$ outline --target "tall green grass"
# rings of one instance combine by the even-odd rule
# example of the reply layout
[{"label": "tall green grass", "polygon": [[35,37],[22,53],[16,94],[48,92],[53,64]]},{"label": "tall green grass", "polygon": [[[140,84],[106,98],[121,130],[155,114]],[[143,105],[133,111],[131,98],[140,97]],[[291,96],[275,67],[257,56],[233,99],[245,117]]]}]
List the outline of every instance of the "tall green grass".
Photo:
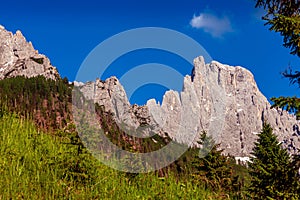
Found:
[{"label": "tall green grass", "polygon": [[167,178],[159,178],[154,173],[144,174],[140,174],[136,176],[129,176],[103,165],[96,160],[84,149],[79,149],[80,146],[74,143],[72,134],[62,133],[54,135],[41,132],[36,129],[33,123],[28,120],[19,118],[13,114],[3,114],[0,119],[0,199],[220,199],[229,199],[229,197],[220,193],[215,193],[205,189],[200,185],[193,184],[192,180],[179,180],[171,175]]}]

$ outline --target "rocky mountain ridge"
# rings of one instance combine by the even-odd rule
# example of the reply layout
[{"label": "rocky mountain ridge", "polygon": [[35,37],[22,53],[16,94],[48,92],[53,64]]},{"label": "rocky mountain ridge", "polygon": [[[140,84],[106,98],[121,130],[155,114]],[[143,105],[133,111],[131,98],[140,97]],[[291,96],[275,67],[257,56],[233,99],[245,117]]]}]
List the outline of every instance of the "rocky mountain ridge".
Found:
[{"label": "rocky mountain ridge", "polygon": [[35,76],[42,75],[47,78],[54,79],[61,78],[56,68],[50,64],[50,60],[46,56],[41,54],[36,50],[34,48],[31,42],[27,42],[21,31],[16,31],[15,35],[11,32],[7,31],[4,27],[0,25],[0,79],[8,78],[18,76],[34,77]]},{"label": "rocky mountain ridge", "polygon": [[299,134],[300,136],[299,123],[294,116],[280,109],[270,109],[271,105],[266,98],[259,90],[251,72],[248,70],[239,66],[235,67],[222,64],[215,61],[206,65],[202,56],[194,59],[194,69],[192,75],[184,77],[183,91],[179,93],[176,91],[166,91],[161,105],[157,103],[154,99],[149,100],[145,106],[130,105],[123,87],[115,76],[103,81],[98,79],[94,82],[82,83],[75,83],[86,97],[103,106],[107,112],[112,112],[117,122],[129,134],[141,137],[147,137],[156,133],[160,134],[167,133],[175,140],[182,143],[190,144],[195,144],[200,132],[204,130],[211,134],[224,150],[224,154],[229,154],[238,157],[245,157],[249,156],[255,142],[264,122],[270,123],[282,144],[292,153],[296,153],[296,147],[300,148]]},{"label": "rocky mountain ridge", "polygon": [[[128,134],[143,138],[156,134],[163,135],[167,134],[180,143],[195,144],[200,133],[204,130],[211,134],[224,150],[224,152],[237,157],[249,156],[255,141],[264,121],[270,123],[284,147],[288,148],[291,153],[295,153],[296,149],[300,147],[299,134],[299,123],[294,116],[280,109],[270,109],[270,104],[266,98],[259,90],[251,72],[244,68],[238,66],[234,67],[222,64],[215,61],[206,65],[203,57],[199,57],[194,60],[194,69],[192,74],[184,77],[183,89],[180,93],[176,91],[167,91],[160,106],[154,99],[149,100],[145,106],[130,105],[123,87],[115,76],[103,81],[99,79],[93,82],[83,83],[74,82],[74,86],[78,87],[85,97],[104,107],[105,111],[113,113],[115,121]],[[40,54],[34,49],[32,44],[26,40],[19,30],[14,34],[6,30],[0,25],[0,79],[18,76],[32,77],[42,75],[47,78],[56,80],[61,77],[45,55]]]}]

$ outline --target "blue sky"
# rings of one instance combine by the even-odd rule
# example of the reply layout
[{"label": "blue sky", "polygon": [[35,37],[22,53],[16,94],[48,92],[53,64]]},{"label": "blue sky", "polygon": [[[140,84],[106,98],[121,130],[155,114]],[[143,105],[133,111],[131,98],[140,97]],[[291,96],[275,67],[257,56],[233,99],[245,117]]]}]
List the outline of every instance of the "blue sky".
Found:
[{"label": "blue sky", "polygon": [[[263,13],[262,9],[254,9],[255,2],[251,0],[197,0],[183,1],[175,0],[171,1],[167,0],[145,0],[141,1],[133,0],[116,0],[104,1],[100,0],[70,1],[47,0],[41,1],[30,0],[26,1],[15,0],[2,2],[0,9],[0,23],[11,31],[21,30],[26,38],[33,42],[34,47],[49,57],[53,65],[57,67],[61,75],[69,78],[69,80],[74,80],[78,69],[88,53],[102,41],[116,34],[129,29],[144,27],[160,27],[172,29],[183,33],[194,39],[203,46],[213,59],[225,64],[242,66],[250,70],[254,75],[260,89],[267,98],[275,96],[292,96],[297,95],[299,91],[296,86],[289,86],[288,80],[282,78],[280,74],[289,65],[297,67],[300,63],[298,58],[289,54],[289,50],[282,46],[282,37],[278,34],[269,31],[260,18]],[[143,52],[137,52],[121,58],[115,62],[105,75],[108,76],[112,75],[121,76],[125,69],[120,66],[132,67],[136,65],[151,62],[161,62],[178,69],[182,73],[190,74],[191,66],[172,55],[159,51],[148,51]],[[145,85],[132,96],[131,102],[141,104],[151,97],[155,97],[160,101],[165,88],[155,85]],[[179,67],[186,66],[183,71]]]}]

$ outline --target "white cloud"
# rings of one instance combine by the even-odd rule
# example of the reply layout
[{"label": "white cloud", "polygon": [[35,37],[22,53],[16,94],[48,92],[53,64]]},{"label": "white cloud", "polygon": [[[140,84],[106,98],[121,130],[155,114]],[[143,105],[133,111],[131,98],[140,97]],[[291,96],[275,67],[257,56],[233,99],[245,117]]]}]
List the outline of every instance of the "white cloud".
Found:
[{"label": "white cloud", "polygon": [[225,16],[221,18],[218,18],[217,16],[207,13],[200,13],[200,15],[198,16],[194,15],[190,22],[190,25],[194,28],[201,29],[210,34],[214,37],[222,37],[225,33],[232,32],[234,32],[233,31],[230,20]]}]

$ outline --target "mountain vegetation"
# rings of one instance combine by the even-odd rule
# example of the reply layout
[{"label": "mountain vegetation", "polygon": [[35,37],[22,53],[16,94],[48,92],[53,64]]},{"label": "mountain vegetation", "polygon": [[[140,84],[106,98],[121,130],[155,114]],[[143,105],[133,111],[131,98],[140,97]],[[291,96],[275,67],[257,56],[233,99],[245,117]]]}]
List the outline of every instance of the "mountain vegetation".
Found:
[{"label": "mountain vegetation", "polygon": [[[40,76],[31,78],[21,77],[0,80],[0,96],[1,147],[2,169],[1,174],[4,178],[2,184],[9,183],[9,188],[2,187],[1,198],[38,198],[45,197],[54,199],[63,198],[64,193],[70,198],[80,199],[89,194],[88,198],[108,198],[102,188],[94,189],[106,177],[114,177],[108,185],[120,182],[125,185],[116,188],[111,197],[119,194],[118,198],[133,196],[143,198],[148,195],[154,197],[156,193],[143,187],[145,191],[137,194],[141,185],[148,185],[143,181],[154,183],[153,190],[157,187],[166,187],[181,188],[180,191],[169,193],[170,189],[159,191],[158,197],[170,199],[177,197],[190,197],[197,200],[197,196],[208,197],[213,199],[230,196],[240,196],[241,190],[233,185],[243,185],[242,180],[244,167],[238,167],[232,159],[222,154],[214,144],[213,151],[203,158],[199,158],[199,148],[190,148],[175,162],[168,166],[153,173],[143,174],[136,174],[124,173],[109,169],[97,161],[84,146],[77,132],[72,120],[71,108],[72,92],[73,85],[70,85],[66,79],[55,81]],[[106,136],[115,144],[125,150],[138,153],[144,153],[157,150],[170,142],[170,138],[156,135],[151,138],[140,139],[128,135],[120,129],[114,121],[111,113],[105,111],[96,104],[95,109],[101,125],[104,131],[110,133]],[[131,184],[138,191],[128,193]],[[223,176],[225,168],[227,172]]]},{"label": "mountain vegetation", "polygon": [[[249,165],[249,172],[251,176],[251,183],[248,190],[252,198],[259,199],[300,199],[299,166],[299,154],[290,156],[285,149],[282,148],[276,137],[272,132],[272,129],[269,124],[264,124],[263,128],[255,147],[253,150],[253,156],[252,161]],[[296,0],[287,1],[283,0],[256,0],[256,7],[261,7],[265,9],[267,13],[261,18],[266,21],[266,25],[270,26],[269,30],[279,33],[283,38],[283,46],[290,49],[290,53],[300,58],[300,2]],[[275,103],[271,106],[282,108],[296,115],[297,119],[300,119],[300,99],[297,97],[282,97],[270,98]],[[297,84],[300,86],[300,71],[294,71],[294,73],[290,67],[282,73],[283,76],[289,79],[291,84]]]},{"label": "mountain vegetation", "polygon": [[[84,146],[72,122],[71,103],[72,86],[66,79],[55,81],[40,76],[34,78],[16,77],[0,81],[1,119],[1,166],[2,184],[8,184],[10,187],[2,187],[1,198],[36,198],[45,197],[54,199],[67,197],[75,199],[109,197],[128,198],[132,195],[142,198],[156,194],[161,198],[182,197],[190,197],[196,200],[198,195],[202,198],[230,198],[247,199],[246,194],[251,198],[292,198],[297,199],[299,194],[299,184],[297,170],[299,163],[299,158],[291,159],[286,150],[281,148],[270,127],[266,125],[260,135],[253,154],[255,157],[249,165],[249,169],[244,165],[237,165],[232,157],[223,155],[219,145],[209,136],[205,132],[201,134],[199,144],[202,148],[190,148],[175,162],[169,166],[153,173],[143,174],[133,174],[120,172],[107,168],[92,156]],[[144,153],[157,150],[170,142],[170,138],[157,136],[145,139],[137,138],[128,135],[120,129],[114,121],[111,113],[104,112],[102,108],[96,104],[96,112],[99,118],[99,122],[105,131],[109,133],[107,136],[112,142],[125,150],[138,153]],[[144,193],[127,193],[132,189],[143,190],[140,185],[147,185],[147,181],[154,182],[154,187],[170,187],[168,191],[182,189],[171,193],[162,191],[158,193],[145,189]],[[115,177],[109,180],[107,187],[121,182],[121,186],[114,188],[114,193],[109,193],[107,188],[97,188],[104,177]],[[169,186],[164,186],[167,182]]]},{"label": "mountain vegetation", "polygon": [[282,148],[280,143],[278,142],[277,137],[273,134],[272,129],[269,124],[264,124],[262,132],[259,135],[259,137],[255,147],[253,150],[253,156],[249,165],[249,172],[251,176],[251,183],[249,187],[250,196],[254,199],[300,199],[300,183],[299,181],[300,177],[298,171],[299,167],[296,163],[298,159],[297,157],[291,158],[288,153],[287,150]]},{"label": "mountain vegetation", "polygon": [[54,135],[48,134],[37,130],[34,124],[28,120],[20,118],[18,115],[2,112],[0,123],[0,157],[0,172],[1,176],[0,183],[0,198],[3,199],[146,199],[216,199],[220,197],[219,193],[208,190],[198,185],[193,185],[191,181],[187,179],[177,180],[172,174],[167,178],[159,177],[155,174],[151,173],[147,174],[140,174],[131,179],[125,174],[109,168],[99,162],[94,158],[84,149],[78,150],[78,145],[74,136],[71,134],[59,131],[60,134]]},{"label": "mountain vegetation", "polygon": [[29,117],[33,118],[38,126],[44,130],[48,130],[50,129],[55,130],[66,127],[67,123],[71,121],[72,117],[70,113],[71,108],[72,90],[72,86],[67,84],[68,82],[66,78],[55,81],[51,79],[47,79],[43,76],[39,76],[31,78],[26,78],[23,76],[16,76],[18,77],[4,79],[0,81],[0,99],[1,105],[10,111],[15,112],[25,117]]},{"label": "mountain vegetation", "polygon": [[[170,165],[162,169],[147,173],[131,173],[121,172],[108,167],[95,158],[85,146],[85,142],[78,132],[74,123],[74,116],[72,111],[73,85],[68,82],[67,78],[54,80],[40,76],[29,78],[22,76],[0,80],[0,199],[300,199],[299,171],[300,163],[300,155],[290,155],[281,145],[272,131],[272,127],[265,123],[253,150],[251,161],[237,164],[235,159],[229,155],[224,155],[223,151],[210,135],[205,132],[200,134],[199,146],[189,148],[180,158]],[[79,117],[86,117],[91,110],[95,108],[96,119],[110,141],[122,149],[135,153],[144,153],[156,151],[166,145],[172,140],[166,133],[165,137],[156,135],[149,138],[136,138],[125,133],[114,120],[112,113],[106,111],[97,104],[81,104],[87,100],[80,94],[75,99],[75,105],[85,111],[79,112]],[[284,38],[284,46],[291,49],[291,53],[300,56],[299,49],[299,1],[267,0],[257,0],[256,6],[265,8],[267,12],[263,19],[271,26],[270,30],[280,33]],[[281,107],[296,113],[300,118],[300,100],[295,97],[282,97],[273,99],[275,107]],[[292,83],[300,83],[300,72],[291,73],[283,74],[291,79]],[[93,130],[88,126],[84,124],[80,128],[85,132],[90,134]],[[129,163],[133,168],[143,166],[144,162]],[[96,143],[96,137],[89,137],[87,141],[92,144]],[[32,58],[37,64],[43,64],[43,60]]]},{"label": "mountain vegetation", "polygon": [[261,7],[266,10],[266,14],[261,18],[266,21],[266,25],[270,25],[270,30],[280,33],[283,37],[283,45],[291,50],[290,54],[296,55],[300,58],[300,9],[299,11],[300,6],[300,2],[297,0],[292,0],[288,1],[284,0],[256,0],[256,7]]}]

